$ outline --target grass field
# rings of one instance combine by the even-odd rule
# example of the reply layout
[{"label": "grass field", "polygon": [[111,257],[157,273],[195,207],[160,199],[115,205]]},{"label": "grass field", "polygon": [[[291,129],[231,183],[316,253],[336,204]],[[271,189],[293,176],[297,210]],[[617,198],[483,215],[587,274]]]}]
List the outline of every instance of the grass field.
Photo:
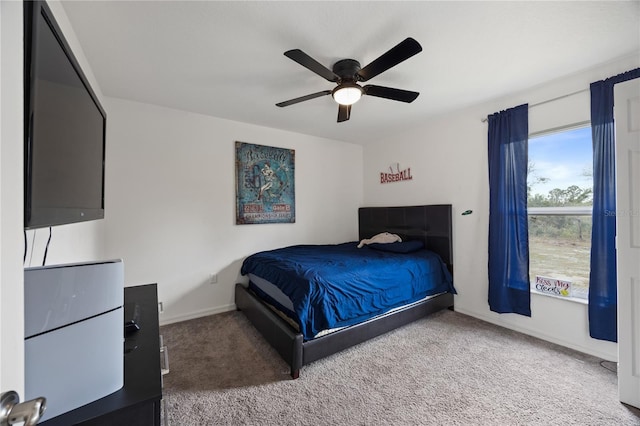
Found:
[{"label": "grass field", "polygon": [[590,253],[590,239],[554,239],[530,236],[529,240],[530,262],[530,277],[531,283],[535,283],[536,275],[571,281],[573,297],[587,298],[588,293]]}]

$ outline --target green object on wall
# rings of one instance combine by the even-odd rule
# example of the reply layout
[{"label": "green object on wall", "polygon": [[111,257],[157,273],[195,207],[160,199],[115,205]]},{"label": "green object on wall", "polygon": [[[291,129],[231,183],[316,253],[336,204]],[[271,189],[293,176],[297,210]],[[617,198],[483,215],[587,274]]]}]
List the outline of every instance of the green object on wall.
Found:
[{"label": "green object on wall", "polygon": [[464,215],[463,216],[472,214],[473,211],[471,210],[467,210],[465,211],[460,215]]}]

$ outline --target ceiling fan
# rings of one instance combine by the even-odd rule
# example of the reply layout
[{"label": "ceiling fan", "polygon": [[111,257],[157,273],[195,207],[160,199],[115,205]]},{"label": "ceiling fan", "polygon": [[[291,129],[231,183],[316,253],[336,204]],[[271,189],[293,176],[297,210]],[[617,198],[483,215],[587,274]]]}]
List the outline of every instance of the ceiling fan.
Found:
[{"label": "ceiling fan", "polygon": [[410,103],[418,97],[419,93],[405,90],[373,85],[360,86],[358,82],[365,82],[422,51],[421,45],[412,38],[407,38],[363,68],[362,69],[359,62],[353,59],[343,59],[336,62],[330,70],[299,49],[287,50],[284,55],[329,81],[338,84],[333,90],[326,90],[275,104],[279,107],[283,107],[331,94],[333,98],[339,105],[337,122],[343,122],[349,120],[352,105],[360,99],[362,95],[374,96],[392,100]]}]

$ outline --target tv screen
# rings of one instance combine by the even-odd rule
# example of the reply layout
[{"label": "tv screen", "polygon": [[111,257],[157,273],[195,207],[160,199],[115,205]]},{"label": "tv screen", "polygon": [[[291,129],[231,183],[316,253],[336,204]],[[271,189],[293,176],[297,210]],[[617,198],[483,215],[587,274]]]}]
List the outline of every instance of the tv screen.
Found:
[{"label": "tv screen", "polygon": [[25,228],[30,229],[104,218],[104,174],[106,114],[81,69],[52,14],[45,2],[25,2],[25,97]]}]

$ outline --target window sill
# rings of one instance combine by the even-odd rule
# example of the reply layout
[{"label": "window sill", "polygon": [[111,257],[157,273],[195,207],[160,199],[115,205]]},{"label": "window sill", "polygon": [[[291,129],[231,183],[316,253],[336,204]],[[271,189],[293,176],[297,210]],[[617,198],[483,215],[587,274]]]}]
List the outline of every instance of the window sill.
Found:
[{"label": "window sill", "polygon": [[572,297],[556,296],[551,294],[540,292],[534,289],[531,289],[529,293],[542,296],[566,301],[569,302],[577,303],[585,305],[588,305],[588,299],[587,299]]}]

